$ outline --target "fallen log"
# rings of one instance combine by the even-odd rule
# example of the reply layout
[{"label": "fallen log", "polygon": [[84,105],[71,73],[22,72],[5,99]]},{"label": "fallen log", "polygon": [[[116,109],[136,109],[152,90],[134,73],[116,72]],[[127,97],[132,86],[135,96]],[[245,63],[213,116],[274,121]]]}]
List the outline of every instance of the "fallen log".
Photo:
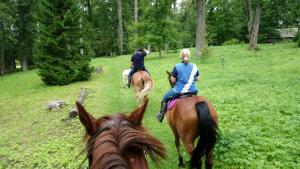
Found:
[{"label": "fallen log", "polygon": [[[88,95],[88,89],[86,88],[81,88],[79,97],[78,97],[76,101],[80,103],[81,104],[83,104],[86,99]],[[71,119],[76,117],[78,115],[78,111],[76,105],[74,105],[69,113],[69,116],[66,118],[61,120],[64,121],[71,120]]]},{"label": "fallen log", "polygon": [[66,101],[60,100],[55,100],[57,101],[52,101],[47,103],[46,108],[46,110],[50,111],[53,110],[59,110],[67,105],[65,102]]}]

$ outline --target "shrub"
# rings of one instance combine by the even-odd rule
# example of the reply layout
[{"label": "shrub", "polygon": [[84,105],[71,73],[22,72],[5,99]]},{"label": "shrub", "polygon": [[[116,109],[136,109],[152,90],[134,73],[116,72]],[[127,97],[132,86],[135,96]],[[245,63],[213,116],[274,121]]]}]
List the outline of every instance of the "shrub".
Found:
[{"label": "shrub", "polygon": [[238,39],[232,39],[225,41],[223,44],[223,46],[233,45],[238,44],[240,43]]},{"label": "shrub", "polygon": [[295,36],[293,39],[294,42],[298,42],[298,41],[300,38],[300,30]]}]

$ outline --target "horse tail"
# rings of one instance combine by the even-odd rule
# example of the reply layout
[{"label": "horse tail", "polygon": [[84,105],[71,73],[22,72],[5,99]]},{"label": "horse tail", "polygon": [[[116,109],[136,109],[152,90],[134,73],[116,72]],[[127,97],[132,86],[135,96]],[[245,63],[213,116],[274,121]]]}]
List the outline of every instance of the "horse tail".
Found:
[{"label": "horse tail", "polygon": [[217,138],[217,125],[213,120],[210,114],[210,112],[207,103],[202,101],[195,104],[199,121],[200,133],[200,137],[196,146],[193,152],[192,153],[191,159],[190,168],[197,168],[197,166],[201,160],[203,156],[209,152],[214,146],[216,142]]},{"label": "horse tail", "polygon": [[139,98],[143,99],[144,97],[148,95],[151,91],[153,86],[153,81],[151,79],[145,80],[142,78],[141,79],[143,83],[143,87],[140,93]]}]

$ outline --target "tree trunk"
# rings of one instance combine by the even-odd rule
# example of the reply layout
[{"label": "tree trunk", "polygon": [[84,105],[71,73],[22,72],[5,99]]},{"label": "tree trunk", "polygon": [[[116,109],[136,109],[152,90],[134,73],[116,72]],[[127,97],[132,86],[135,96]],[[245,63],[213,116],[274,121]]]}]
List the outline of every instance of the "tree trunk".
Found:
[{"label": "tree trunk", "polygon": [[92,12],[91,1],[90,0],[86,0],[88,13],[88,18],[91,23],[92,19],[92,14],[93,16]]},{"label": "tree trunk", "polygon": [[28,61],[27,52],[25,51],[23,46],[19,47],[21,48],[20,51],[21,59],[21,63],[22,71],[27,71],[28,69]]},{"label": "tree trunk", "polygon": [[250,50],[258,49],[257,48],[257,42],[259,29],[261,13],[261,7],[260,0],[257,0],[256,3],[256,9],[254,21],[251,29],[250,42]]},{"label": "tree trunk", "polygon": [[159,57],[161,58],[162,57],[161,52],[161,46],[159,44]]},{"label": "tree trunk", "polygon": [[119,54],[122,54],[123,52],[123,31],[122,16],[122,7],[121,0],[117,0],[117,5],[118,21],[118,42]]},{"label": "tree trunk", "polygon": [[5,67],[4,52],[4,47],[5,43],[4,45],[3,26],[1,22],[0,24],[0,41],[1,39],[0,44],[0,75],[4,75],[5,71]]},{"label": "tree trunk", "polygon": [[247,25],[248,31],[248,35],[249,37],[248,38],[250,43],[250,38],[251,32],[253,21],[253,15],[252,4],[251,0],[246,0],[247,12],[248,23]]},{"label": "tree trunk", "polygon": [[196,4],[197,8],[197,21],[196,38],[196,56],[200,56],[205,45],[205,0],[197,0]]},{"label": "tree trunk", "polygon": [[168,53],[169,51],[169,43],[165,43],[165,52]]},{"label": "tree trunk", "polygon": [[134,6],[135,4],[134,11],[134,19],[136,25],[138,22],[138,0],[135,0]]},{"label": "tree trunk", "polygon": [[150,53],[151,51],[151,45],[149,43],[147,46],[147,49]]},{"label": "tree trunk", "polygon": [[19,39],[18,45],[19,47],[18,49],[19,55],[21,59],[21,65],[22,71],[27,71],[28,69],[28,56],[29,58],[28,51],[28,43],[25,41],[29,39],[29,30],[25,30],[28,28],[28,12],[30,11],[28,6],[25,5],[20,3],[19,11],[19,35],[18,39]]}]

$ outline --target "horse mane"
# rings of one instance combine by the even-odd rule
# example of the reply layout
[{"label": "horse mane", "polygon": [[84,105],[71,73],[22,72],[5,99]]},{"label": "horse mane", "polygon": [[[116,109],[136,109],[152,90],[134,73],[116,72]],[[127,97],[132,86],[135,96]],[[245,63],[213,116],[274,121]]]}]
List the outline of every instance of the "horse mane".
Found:
[{"label": "horse mane", "polygon": [[[87,157],[91,166],[93,161],[97,167],[97,169],[112,169],[114,168],[123,169],[129,168],[129,161],[128,157],[138,157],[133,160],[142,160],[145,155],[149,155],[157,166],[160,159],[165,157],[165,150],[162,144],[157,139],[150,135],[148,131],[141,125],[136,125],[131,122],[126,115],[120,113],[113,116],[105,116],[99,119],[101,126],[97,130],[93,136],[87,137]],[[96,159],[91,155],[97,154]],[[143,169],[149,166],[144,166]]]}]

